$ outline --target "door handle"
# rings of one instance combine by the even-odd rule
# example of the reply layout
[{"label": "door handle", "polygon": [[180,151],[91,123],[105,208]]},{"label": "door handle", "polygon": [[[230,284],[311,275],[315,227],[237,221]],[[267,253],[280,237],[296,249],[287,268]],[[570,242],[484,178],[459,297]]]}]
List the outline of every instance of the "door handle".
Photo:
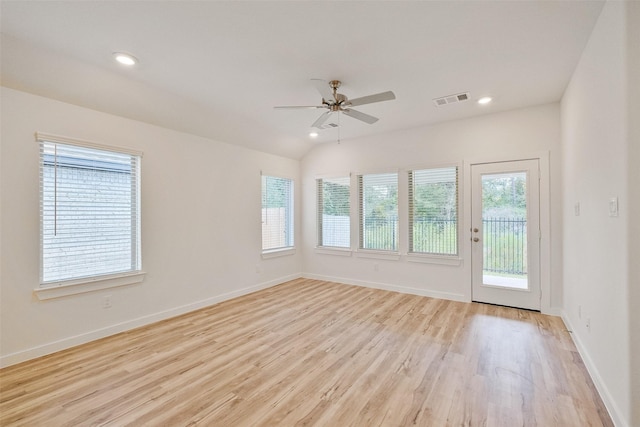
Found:
[{"label": "door handle", "polygon": [[480,239],[477,237],[476,237],[472,239],[474,243],[475,242],[479,242]]}]

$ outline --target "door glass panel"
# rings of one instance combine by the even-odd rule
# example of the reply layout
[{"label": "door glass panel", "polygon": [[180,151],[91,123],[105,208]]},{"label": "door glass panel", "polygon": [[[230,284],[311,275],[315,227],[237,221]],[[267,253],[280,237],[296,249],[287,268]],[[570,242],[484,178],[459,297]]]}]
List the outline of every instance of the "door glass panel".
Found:
[{"label": "door glass panel", "polygon": [[482,175],[482,210],[483,232],[483,285],[528,290],[527,263],[527,219],[526,192],[527,176],[526,172],[513,172],[496,174]]}]

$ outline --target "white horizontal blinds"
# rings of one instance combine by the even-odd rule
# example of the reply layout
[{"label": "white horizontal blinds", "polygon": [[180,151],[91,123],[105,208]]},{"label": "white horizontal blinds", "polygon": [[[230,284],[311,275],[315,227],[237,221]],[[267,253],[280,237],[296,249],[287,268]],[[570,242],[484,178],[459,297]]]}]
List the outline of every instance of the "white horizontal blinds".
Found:
[{"label": "white horizontal blinds", "polygon": [[409,251],[416,253],[427,253],[445,255],[457,255],[458,251],[457,245],[458,183],[458,167],[446,167],[409,171]]},{"label": "white horizontal blinds", "polygon": [[316,179],[316,201],[317,209],[316,213],[317,223],[317,246],[323,246],[324,222],[324,192],[323,179]]},{"label": "white horizontal blinds", "polygon": [[384,173],[358,176],[359,214],[360,218],[359,231],[359,248],[366,249],[392,251],[397,251],[398,245],[398,173]]},{"label": "white horizontal blinds", "polygon": [[138,156],[72,145],[44,141],[40,141],[41,226],[42,282],[45,283],[140,270],[139,186],[139,172],[140,160]]},{"label": "white horizontal blinds", "polygon": [[350,248],[350,177],[319,179],[316,181],[317,185],[317,212],[318,246],[346,248]]},{"label": "white horizontal blinds", "polygon": [[289,179],[262,175],[262,250],[269,250],[283,249],[293,247],[294,243],[293,210],[293,181]]}]

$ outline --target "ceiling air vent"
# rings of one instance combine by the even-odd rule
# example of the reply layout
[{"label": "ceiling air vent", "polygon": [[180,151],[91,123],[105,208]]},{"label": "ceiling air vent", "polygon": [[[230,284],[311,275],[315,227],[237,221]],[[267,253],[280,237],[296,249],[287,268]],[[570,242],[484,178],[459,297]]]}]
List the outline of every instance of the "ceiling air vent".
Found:
[{"label": "ceiling air vent", "polygon": [[331,122],[329,122],[324,124],[323,124],[319,126],[319,129],[326,129],[337,128],[339,125],[335,123]]},{"label": "ceiling air vent", "polygon": [[466,101],[471,97],[468,92],[465,93],[455,94],[433,99],[433,101],[436,107],[440,107],[446,105]]}]

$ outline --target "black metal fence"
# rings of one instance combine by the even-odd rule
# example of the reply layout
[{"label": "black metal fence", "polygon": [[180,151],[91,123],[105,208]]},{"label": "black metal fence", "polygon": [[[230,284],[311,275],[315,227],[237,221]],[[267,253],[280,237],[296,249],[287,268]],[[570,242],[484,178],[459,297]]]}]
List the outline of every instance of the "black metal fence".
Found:
[{"label": "black metal fence", "polygon": [[397,251],[398,222],[397,219],[377,218],[366,218],[364,226],[362,246],[366,249],[384,250]]},{"label": "black metal fence", "polygon": [[[483,235],[484,271],[496,273],[521,275],[527,273],[527,223],[525,218],[485,218],[483,222]],[[457,220],[433,220],[416,218],[413,224],[413,240],[411,249],[413,252],[457,255]],[[365,221],[363,248],[397,251],[398,223],[397,219],[369,218]]]},{"label": "black metal fence", "polygon": [[413,252],[438,254],[453,255],[457,254],[457,220],[434,220],[419,218],[415,218],[413,224],[413,240],[411,250]]},{"label": "black metal fence", "polygon": [[497,273],[522,275],[527,273],[527,223],[525,218],[488,218],[483,220],[483,241],[484,271]]},{"label": "black metal fence", "polygon": [[[457,222],[454,220],[441,220],[415,219],[413,225],[413,239],[411,251],[422,253],[449,254],[453,255],[457,254]],[[397,250],[398,222],[396,219],[388,219],[370,218],[365,221],[364,236],[364,248],[368,249],[389,250]]]}]

